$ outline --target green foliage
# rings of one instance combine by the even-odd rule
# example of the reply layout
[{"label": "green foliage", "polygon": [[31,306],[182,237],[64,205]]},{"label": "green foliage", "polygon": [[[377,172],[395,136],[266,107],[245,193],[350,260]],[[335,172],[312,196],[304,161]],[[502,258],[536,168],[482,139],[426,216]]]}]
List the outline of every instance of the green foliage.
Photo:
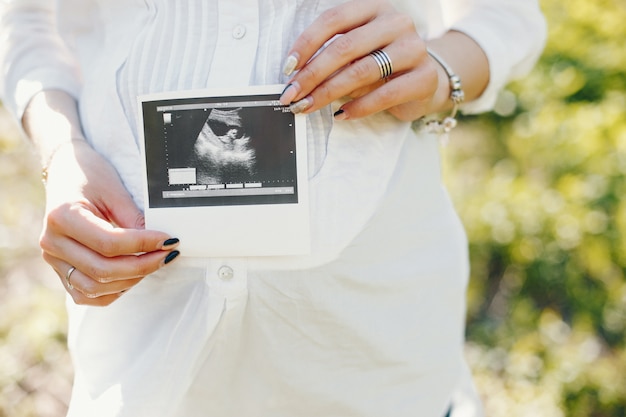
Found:
[{"label": "green foliage", "polygon": [[[549,23],[549,37],[544,54],[532,74],[511,86],[503,101],[516,99],[516,108],[507,115],[490,114],[464,119],[465,129],[446,149],[448,183],[470,237],[473,274],[469,294],[468,351],[490,414],[523,415],[539,403],[533,401],[549,396],[557,408],[538,408],[537,416],[626,416],[626,280],[626,207],[624,175],[626,166],[626,4],[622,0],[541,1]],[[502,395],[491,397],[486,390],[498,381]],[[495,365],[482,362],[497,354]]]},{"label": "green foliage", "polygon": [[37,239],[41,228],[43,209],[43,189],[38,173],[38,163],[30,146],[20,136],[16,125],[9,118],[4,109],[0,108],[0,417],[58,417],[65,414],[71,386],[72,370],[66,346],[67,320],[65,312],[63,291],[53,273],[44,263],[37,248]]}]

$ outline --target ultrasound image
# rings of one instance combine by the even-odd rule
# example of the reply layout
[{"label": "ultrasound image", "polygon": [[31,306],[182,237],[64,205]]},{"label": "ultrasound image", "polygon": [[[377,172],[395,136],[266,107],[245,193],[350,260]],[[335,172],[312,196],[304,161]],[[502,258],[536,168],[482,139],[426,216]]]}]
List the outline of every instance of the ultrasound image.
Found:
[{"label": "ultrasound image", "polygon": [[211,109],[208,117],[194,144],[192,153],[186,165],[196,168],[196,184],[215,184],[239,182],[250,182],[255,178],[256,170],[256,151],[251,145],[251,140],[244,130],[241,115],[241,108],[224,110],[220,109]]}]

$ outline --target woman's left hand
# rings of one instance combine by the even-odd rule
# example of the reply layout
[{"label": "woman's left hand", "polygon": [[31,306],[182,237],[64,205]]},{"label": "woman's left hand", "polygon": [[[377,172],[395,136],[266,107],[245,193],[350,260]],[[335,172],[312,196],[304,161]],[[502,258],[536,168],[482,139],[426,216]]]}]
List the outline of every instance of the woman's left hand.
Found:
[{"label": "woman's left hand", "polygon": [[[280,98],[283,104],[291,104],[292,111],[307,113],[320,109],[335,100],[345,97],[351,97],[335,114],[336,120],[355,119],[386,110],[401,120],[411,121],[438,110],[447,99],[446,92],[435,95],[438,89],[439,81],[437,65],[427,54],[425,41],[418,35],[411,17],[397,11],[388,0],[352,0],[324,12],[298,37],[289,53],[283,72],[288,75],[297,70]],[[392,63],[392,74],[384,78],[377,59],[370,53],[381,49]],[[336,35],[340,34],[322,50],[319,50]],[[383,54],[382,63],[386,62]]]}]

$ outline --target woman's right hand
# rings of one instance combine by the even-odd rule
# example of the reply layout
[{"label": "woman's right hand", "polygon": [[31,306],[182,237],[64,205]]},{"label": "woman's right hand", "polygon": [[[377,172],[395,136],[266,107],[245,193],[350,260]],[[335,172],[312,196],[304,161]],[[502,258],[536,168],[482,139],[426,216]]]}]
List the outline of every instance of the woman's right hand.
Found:
[{"label": "woman's right hand", "polygon": [[[145,230],[143,215],[127,192],[114,168],[84,140],[76,139],[58,146],[47,168],[46,201],[45,221],[40,241],[44,259],[58,274],[66,289],[77,304],[104,306],[113,302],[147,275],[157,270],[174,259],[179,253],[175,249],[179,242],[162,232]],[[68,277],[68,272],[75,267]]]}]

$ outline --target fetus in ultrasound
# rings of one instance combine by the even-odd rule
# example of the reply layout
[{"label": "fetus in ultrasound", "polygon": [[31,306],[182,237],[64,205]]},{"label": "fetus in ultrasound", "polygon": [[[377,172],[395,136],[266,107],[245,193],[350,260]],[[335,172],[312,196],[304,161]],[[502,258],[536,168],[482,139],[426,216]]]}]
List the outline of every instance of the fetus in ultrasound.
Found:
[{"label": "fetus in ultrasound", "polygon": [[189,166],[196,168],[196,179],[198,184],[216,184],[251,181],[255,175],[256,167],[256,153],[250,142],[251,138],[245,133],[241,115],[241,107],[232,109],[212,109],[195,142],[189,162]]}]

